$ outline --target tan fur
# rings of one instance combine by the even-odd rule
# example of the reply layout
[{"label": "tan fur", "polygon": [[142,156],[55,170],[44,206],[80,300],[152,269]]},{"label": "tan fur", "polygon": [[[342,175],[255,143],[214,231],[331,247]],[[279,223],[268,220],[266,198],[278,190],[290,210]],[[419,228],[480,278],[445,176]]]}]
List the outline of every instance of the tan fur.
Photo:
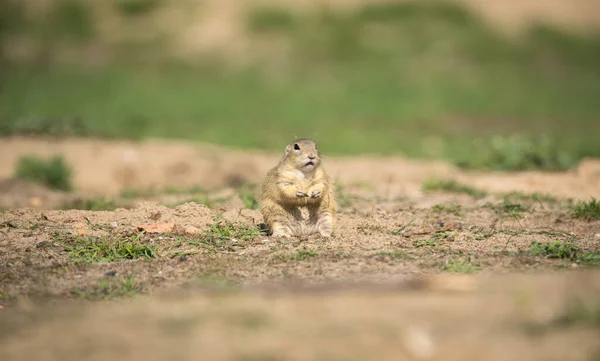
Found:
[{"label": "tan fur", "polygon": [[[260,207],[264,220],[273,236],[286,237],[318,233],[326,238],[332,235],[336,208],[334,190],[329,178],[325,171],[315,142],[308,139],[299,139],[286,147],[285,153],[279,164],[268,172],[262,184]],[[314,168],[310,169],[305,166],[311,160],[314,164]]]}]

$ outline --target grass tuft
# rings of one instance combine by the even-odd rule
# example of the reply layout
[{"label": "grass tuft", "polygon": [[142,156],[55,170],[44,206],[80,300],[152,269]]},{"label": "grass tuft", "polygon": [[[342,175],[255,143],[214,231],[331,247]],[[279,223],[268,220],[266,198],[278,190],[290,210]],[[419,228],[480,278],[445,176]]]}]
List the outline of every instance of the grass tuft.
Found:
[{"label": "grass tuft", "polygon": [[65,246],[65,251],[68,252],[71,259],[75,264],[86,264],[115,262],[138,259],[148,259],[159,258],[157,251],[157,247],[142,243],[137,237],[132,240],[114,239],[116,240],[100,239],[90,237],[78,238],[71,243]]},{"label": "grass tuft", "polygon": [[72,290],[72,294],[80,298],[92,301],[109,300],[120,298],[129,298],[141,293],[145,290],[145,285],[137,280],[134,275],[132,275],[112,280],[101,280],[95,286],[87,288]]},{"label": "grass tuft", "polygon": [[245,206],[246,207],[250,209],[258,209],[259,207],[259,203],[255,196],[253,194],[240,192],[239,195],[243,202]]},{"label": "grass tuft", "polygon": [[384,260],[397,260],[401,259],[410,260],[414,260],[417,258],[412,255],[404,251],[381,251],[373,256],[380,258]]},{"label": "grass tuft", "polygon": [[250,209],[259,209],[259,202],[255,195],[256,195],[257,191],[258,185],[253,183],[248,183],[250,184],[245,184],[240,187],[237,192],[238,195],[244,204],[244,206]]},{"label": "grass tuft", "polygon": [[547,258],[562,259],[573,259],[577,256],[578,246],[572,243],[563,243],[559,241],[540,243],[542,242],[533,241],[530,246],[530,252],[534,255],[539,255],[543,256]]},{"label": "grass tuft", "polygon": [[595,221],[600,219],[600,201],[593,198],[589,201],[580,201],[574,205],[572,210],[573,212],[573,217],[578,219],[582,219],[588,221]]},{"label": "grass tuft", "polygon": [[472,264],[470,262],[468,259],[463,258],[456,260],[451,257],[442,265],[442,269],[449,272],[458,273],[470,273],[478,270],[479,268]]},{"label": "grass tuft", "polygon": [[515,192],[510,192],[503,195],[504,201],[511,202],[516,200],[525,201],[545,202],[550,203],[557,203],[557,198],[549,194],[534,192],[536,193],[527,194],[523,192],[517,191],[513,191]]},{"label": "grass tuft", "polygon": [[242,240],[250,240],[262,234],[260,229],[240,222],[236,223],[226,220],[219,220],[210,225],[210,229],[205,232],[204,237],[208,240],[214,241],[217,240],[229,240],[233,239]]},{"label": "grass tuft", "polygon": [[312,250],[302,249],[289,254],[280,254],[273,256],[277,259],[284,262],[295,261],[302,261],[307,260],[314,257],[316,257],[320,254],[315,250]]},{"label": "grass tuft", "polygon": [[451,203],[447,204],[438,204],[433,207],[433,210],[437,212],[444,212],[452,214],[459,216],[463,215],[463,211],[461,206],[455,203]]},{"label": "grass tuft", "polygon": [[582,253],[578,258],[579,262],[585,265],[592,266],[600,266],[600,253]]},{"label": "grass tuft", "polygon": [[505,198],[500,206],[493,207],[497,213],[506,214],[512,217],[517,218],[521,218],[526,209],[522,204],[513,202],[509,199]]},{"label": "grass tuft", "polygon": [[24,156],[20,158],[15,171],[15,177],[35,182],[46,186],[50,188],[64,191],[68,191],[72,190],[71,179],[71,168],[67,165],[62,156],[56,155],[47,160],[32,156]]}]

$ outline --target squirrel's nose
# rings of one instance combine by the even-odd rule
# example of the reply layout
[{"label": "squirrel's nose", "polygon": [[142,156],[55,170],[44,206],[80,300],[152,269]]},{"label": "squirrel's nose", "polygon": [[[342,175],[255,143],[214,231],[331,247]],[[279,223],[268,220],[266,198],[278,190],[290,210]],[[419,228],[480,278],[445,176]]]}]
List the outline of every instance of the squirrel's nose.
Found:
[{"label": "squirrel's nose", "polygon": [[311,159],[311,160],[316,158],[317,157],[313,154],[308,155],[308,158]]}]

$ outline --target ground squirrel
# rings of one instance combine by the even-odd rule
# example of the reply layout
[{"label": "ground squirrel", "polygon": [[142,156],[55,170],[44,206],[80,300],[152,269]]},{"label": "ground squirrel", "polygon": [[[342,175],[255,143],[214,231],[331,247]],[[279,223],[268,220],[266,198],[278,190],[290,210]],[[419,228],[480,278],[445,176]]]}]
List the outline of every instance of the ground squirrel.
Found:
[{"label": "ground squirrel", "polygon": [[272,235],[278,237],[286,237],[318,233],[322,236],[327,237],[333,234],[334,218],[336,207],[333,188],[329,178],[323,167],[316,143],[309,139],[299,139],[286,147],[284,155],[277,165],[268,172],[263,182],[260,207],[264,220]]}]

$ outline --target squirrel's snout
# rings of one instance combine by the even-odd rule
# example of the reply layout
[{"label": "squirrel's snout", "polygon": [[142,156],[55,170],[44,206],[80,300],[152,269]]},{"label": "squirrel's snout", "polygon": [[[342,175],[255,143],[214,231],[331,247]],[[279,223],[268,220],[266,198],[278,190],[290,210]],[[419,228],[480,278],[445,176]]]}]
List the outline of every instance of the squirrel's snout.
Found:
[{"label": "squirrel's snout", "polygon": [[314,154],[310,154],[309,153],[308,158],[312,160],[316,158],[316,155]]}]

